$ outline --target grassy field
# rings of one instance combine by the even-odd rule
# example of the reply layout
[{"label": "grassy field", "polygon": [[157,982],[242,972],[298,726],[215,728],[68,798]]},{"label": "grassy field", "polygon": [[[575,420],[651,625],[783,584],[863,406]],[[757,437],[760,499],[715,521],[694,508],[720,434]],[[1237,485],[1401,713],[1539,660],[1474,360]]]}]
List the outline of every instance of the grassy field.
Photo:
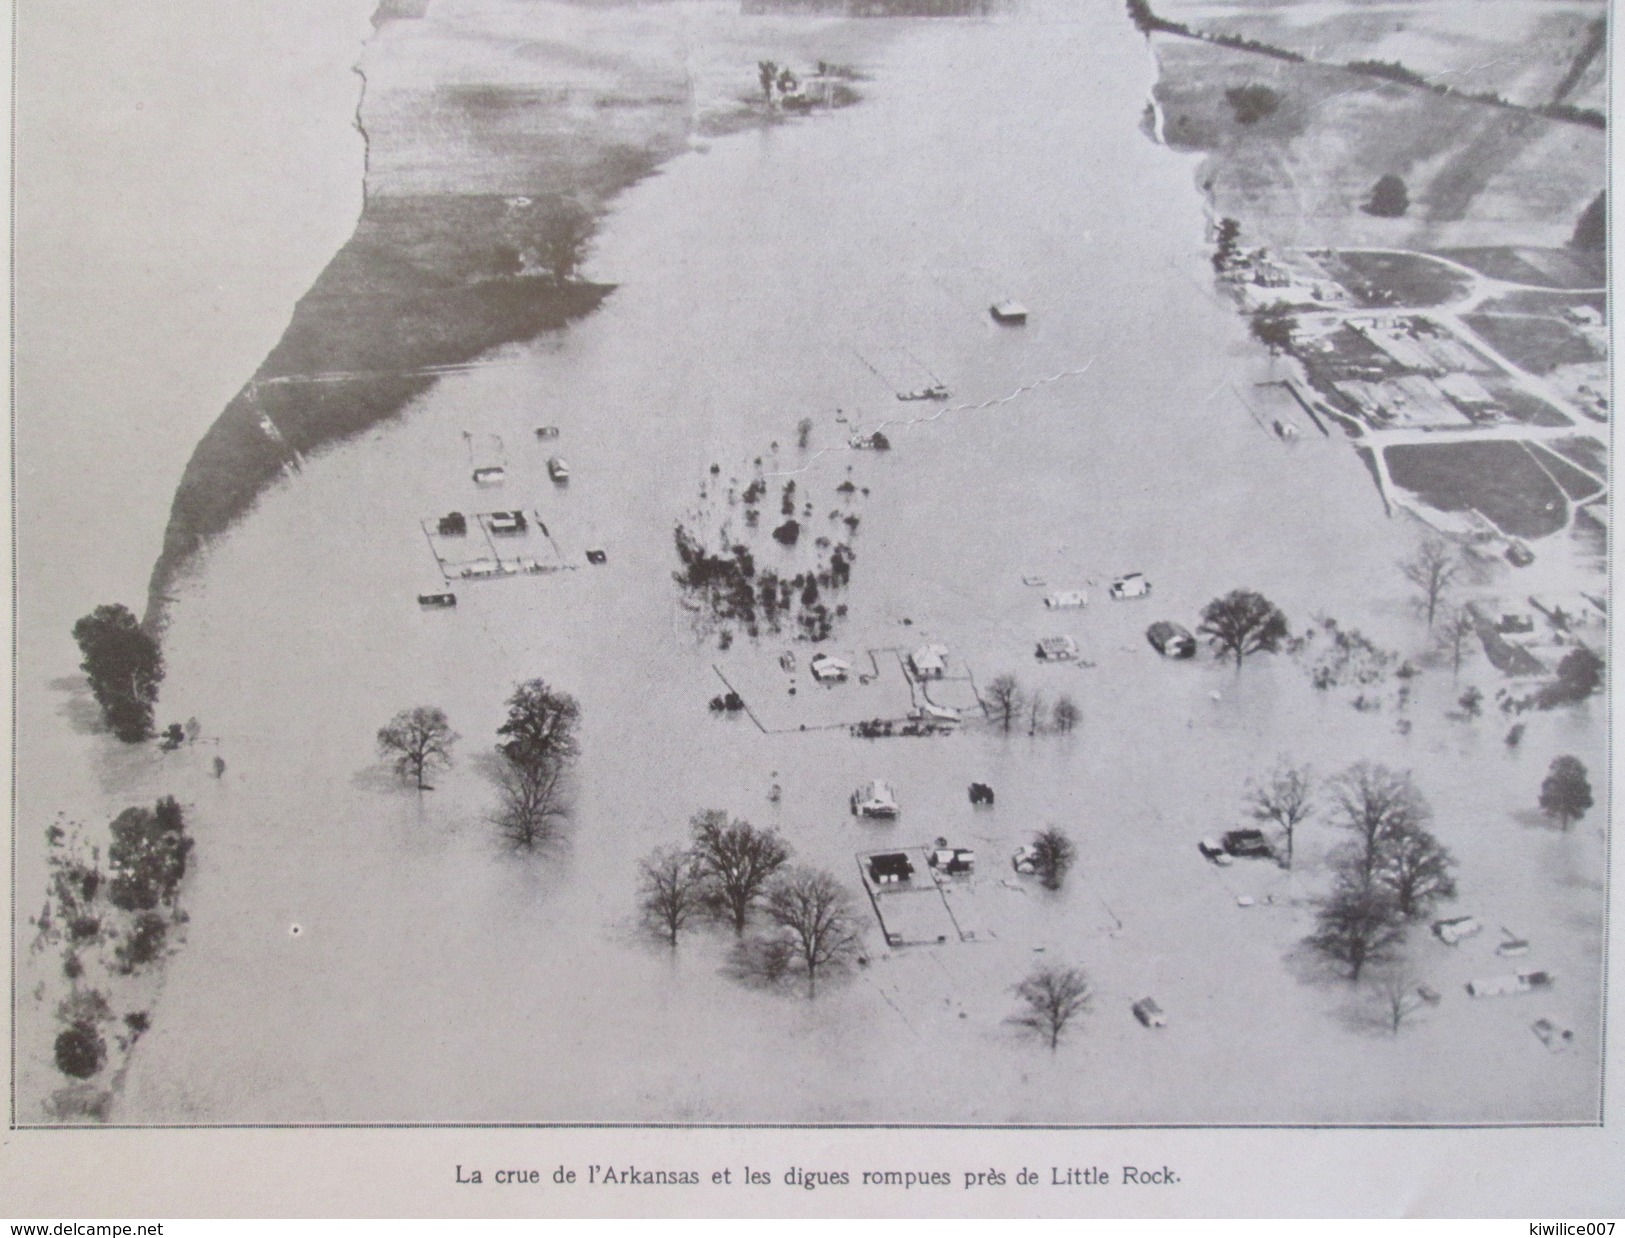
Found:
[{"label": "grassy field", "polygon": [[1521,444],[1508,441],[1480,441],[1476,442],[1396,445],[1384,449],[1390,475],[1396,485],[1415,494],[1422,502],[1444,511],[1477,510],[1508,535],[1529,538],[1543,537],[1563,529],[1568,515],[1565,495]]},{"label": "grassy field", "polygon": [[[1152,37],[1162,70],[1155,94],[1163,115],[1163,139],[1176,148],[1209,154],[1197,176],[1213,198],[1215,214],[1240,219],[1245,240],[1307,246],[1340,245],[1430,249],[1504,244],[1508,238],[1552,248],[1566,244],[1581,213],[1604,182],[1606,135],[1600,131],[1432,92],[1331,66],[1365,57],[1370,47],[1360,42],[1340,42],[1336,22],[1324,28],[1308,19],[1300,35],[1319,44],[1319,63],[1297,63],[1172,35]],[[1406,182],[1410,206],[1402,218],[1377,218],[1362,209],[1379,177],[1396,173]],[[1280,99],[1273,113],[1243,124],[1226,93],[1261,84]],[[1177,21],[1192,15],[1172,9],[1165,15]]]},{"label": "grassy field", "polygon": [[1454,269],[1421,255],[1407,253],[1372,251],[1336,251],[1321,263],[1353,295],[1360,306],[1373,307],[1387,306],[1428,307],[1441,305],[1465,295],[1468,280]]},{"label": "grassy field", "polygon": [[1158,14],[1201,30],[1252,39],[1320,60],[1369,61],[1400,65],[1428,82],[1447,84],[1465,93],[1491,93],[1527,106],[1555,102],[1598,106],[1605,77],[1603,46],[1605,5],[1596,0],[1540,3],[1442,4],[1429,0],[1406,0],[1367,7],[1318,3],[1256,3],[1237,5],[1209,0],[1164,0],[1154,6]]},{"label": "grassy field", "polygon": [[1606,257],[1602,252],[1552,248],[1493,246],[1442,250],[1445,255],[1491,277],[1538,287],[1565,290],[1594,290],[1602,287],[1606,279]]},{"label": "grassy field", "polygon": [[1557,318],[1527,315],[1473,314],[1464,319],[1470,327],[1497,350],[1524,369],[1536,374],[1546,374],[1561,365],[1605,360],[1605,353],[1579,332]]}]

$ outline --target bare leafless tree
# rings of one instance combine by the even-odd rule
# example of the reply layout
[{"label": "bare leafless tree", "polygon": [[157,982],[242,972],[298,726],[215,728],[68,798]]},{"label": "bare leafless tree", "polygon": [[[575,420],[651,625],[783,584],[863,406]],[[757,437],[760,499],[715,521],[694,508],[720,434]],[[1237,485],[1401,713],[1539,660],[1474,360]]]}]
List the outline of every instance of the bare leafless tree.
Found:
[{"label": "bare leafless tree", "polygon": [[1285,846],[1284,857],[1286,867],[1290,868],[1293,860],[1295,830],[1314,811],[1314,780],[1309,765],[1293,765],[1288,758],[1282,757],[1270,775],[1263,780],[1249,781],[1245,795],[1248,810],[1255,819],[1276,825],[1282,832]]},{"label": "bare leafless tree", "polygon": [[1022,711],[1026,697],[1013,675],[1001,674],[993,679],[985,688],[983,703],[989,718],[1000,725],[1007,734],[1014,720]]},{"label": "bare leafless tree", "polygon": [[1403,957],[1397,957],[1375,972],[1374,992],[1385,1024],[1393,1035],[1397,1036],[1405,1023],[1426,1004],[1420,992],[1414,972]]},{"label": "bare leafless tree", "polygon": [[767,891],[764,906],[767,915],[789,935],[807,979],[809,998],[815,994],[819,971],[838,965],[853,956],[858,948],[858,924],[849,892],[828,872],[803,868],[792,868],[774,879]]},{"label": "bare leafless tree", "polygon": [[1038,735],[1043,727],[1045,720],[1044,706],[1045,702],[1041,692],[1034,690],[1028,699],[1029,733],[1030,737]]},{"label": "bare leafless tree", "polygon": [[1376,875],[1381,886],[1391,894],[1401,915],[1409,920],[1426,914],[1437,901],[1455,898],[1454,858],[1420,822],[1414,819],[1402,818],[1397,820],[1383,839]]},{"label": "bare leafless tree", "polygon": [[1415,786],[1408,771],[1393,771],[1383,765],[1360,761],[1330,781],[1329,790],[1334,803],[1335,821],[1355,836],[1355,845],[1347,870],[1349,878],[1361,889],[1369,889],[1382,858],[1384,842],[1401,829],[1423,825],[1431,819],[1431,810]]},{"label": "bare leafless tree", "polygon": [[424,781],[429,768],[439,765],[450,766],[452,746],[459,737],[450,727],[444,711],[436,707],[420,706],[398,712],[391,721],[376,734],[380,753],[386,757],[393,757],[399,776],[413,780],[418,790],[430,789]]},{"label": "bare leafless tree", "polygon": [[681,931],[704,908],[705,872],[695,852],[676,848],[658,848],[640,863],[641,886],[640,907],[646,923],[668,940],[675,949]]},{"label": "bare leafless tree", "polygon": [[1013,989],[1026,1007],[1009,1020],[1030,1029],[1045,1040],[1054,1052],[1065,1028],[1078,1016],[1088,1010],[1091,1000],[1091,986],[1086,973],[1078,968],[1061,965],[1046,965],[1033,972]]},{"label": "bare leafless tree", "polygon": [[487,771],[497,790],[498,802],[491,818],[503,839],[518,850],[532,851],[551,841],[557,834],[559,823],[565,814],[565,806],[560,795],[563,766],[559,761],[521,762],[499,752],[486,760]]},{"label": "bare leafless tree", "polygon": [[1349,968],[1349,980],[1357,982],[1366,965],[1388,962],[1403,936],[1402,918],[1392,898],[1386,891],[1341,880],[1332,894],[1322,905],[1317,915],[1316,931],[1308,938],[1308,944],[1329,958]]},{"label": "bare leafless tree", "polygon": [[1439,606],[1463,568],[1460,553],[1452,543],[1437,535],[1428,535],[1420,544],[1413,554],[1399,563],[1400,572],[1417,590],[1417,606],[1431,630]]},{"label": "bare leafless tree", "polygon": [[1476,632],[1476,627],[1471,612],[1465,607],[1448,608],[1442,616],[1438,631],[1438,647],[1450,659],[1454,677],[1458,678],[1463,662],[1470,653]]},{"label": "bare leafless tree", "polygon": [[706,876],[706,893],[709,903],[728,919],[737,934],[742,934],[751,909],[759,902],[768,883],[788,861],[789,849],[772,829],[760,830],[744,820],[729,820],[726,813],[716,810],[707,810],[696,814],[691,821],[695,853]]}]

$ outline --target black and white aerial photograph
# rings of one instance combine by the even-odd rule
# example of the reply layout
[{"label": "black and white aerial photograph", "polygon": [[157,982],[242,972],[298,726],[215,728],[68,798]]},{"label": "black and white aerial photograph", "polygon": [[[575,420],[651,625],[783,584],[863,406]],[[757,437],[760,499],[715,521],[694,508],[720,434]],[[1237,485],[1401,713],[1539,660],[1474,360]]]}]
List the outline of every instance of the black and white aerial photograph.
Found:
[{"label": "black and white aerial photograph", "polygon": [[303,67],[257,3],[211,7],[184,36],[156,36],[153,5],[81,0],[19,14],[14,287],[14,724],[10,1122],[14,1128],[401,1125],[1150,1128],[1595,1126],[1602,1121],[1609,836],[1610,413],[1607,0],[367,0],[310,27]]}]

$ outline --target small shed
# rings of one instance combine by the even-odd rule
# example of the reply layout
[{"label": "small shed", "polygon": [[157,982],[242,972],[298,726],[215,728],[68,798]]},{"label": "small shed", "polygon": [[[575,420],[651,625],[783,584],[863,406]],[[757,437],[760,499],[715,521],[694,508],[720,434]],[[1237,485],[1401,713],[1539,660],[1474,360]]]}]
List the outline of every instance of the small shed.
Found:
[{"label": "small shed", "polygon": [[1012,299],[1003,299],[990,306],[990,313],[996,322],[1006,325],[1020,325],[1026,322],[1029,311],[1023,304]]}]

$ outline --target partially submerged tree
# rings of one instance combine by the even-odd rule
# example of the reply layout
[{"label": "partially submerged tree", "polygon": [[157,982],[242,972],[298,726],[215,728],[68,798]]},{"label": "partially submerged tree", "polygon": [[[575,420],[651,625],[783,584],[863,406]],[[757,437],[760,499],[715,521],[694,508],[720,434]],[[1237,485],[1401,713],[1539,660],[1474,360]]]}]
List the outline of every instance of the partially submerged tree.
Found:
[{"label": "partially submerged tree", "polygon": [[1399,914],[1406,919],[1415,919],[1427,913],[1436,902],[1455,898],[1454,858],[1418,820],[1401,819],[1383,839],[1376,875],[1379,886],[1391,896]]},{"label": "partially submerged tree", "polygon": [[1060,965],[1046,965],[1036,970],[1013,989],[1024,1005],[1024,1009],[1010,1018],[1012,1022],[1030,1029],[1046,1041],[1052,1052],[1056,1049],[1062,1033],[1074,1019],[1088,1010],[1091,1000],[1091,987],[1086,973],[1078,968]]},{"label": "partially submerged tree", "polygon": [[1281,830],[1284,843],[1284,863],[1289,869],[1293,862],[1295,831],[1314,811],[1314,779],[1309,765],[1294,765],[1283,756],[1269,776],[1263,780],[1249,781],[1246,791],[1246,804],[1251,815],[1257,820],[1274,824]]},{"label": "partially submerged tree", "polygon": [[1272,357],[1291,350],[1297,323],[1296,317],[1291,307],[1281,301],[1259,309],[1252,314],[1249,321],[1251,335],[1269,349]]},{"label": "partially submerged tree", "polygon": [[1075,729],[1081,719],[1081,712],[1075,701],[1070,696],[1062,695],[1055,702],[1051,712],[1051,723],[1055,730],[1061,733],[1068,733]]},{"label": "partially submerged tree", "polygon": [[108,728],[123,742],[137,743],[150,735],[153,723],[153,710],[164,671],[162,655],[157,643],[141,626],[130,609],[118,604],[100,606],[74,624],[73,635],[84,659],[81,664]]},{"label": "partially submerged tree", "polygon": [[1397,1036],[1405,1023],[1426,1004],[1420,992],[1414,972],[1402,957],[1396,957],[1377,971],[1374,988],[1384,1022],[1392,1034]]},{"label": "partially submerged tree", "polygon": [[790,851],[774,830],[760,830],[744,820],[729,820],[726,813],[716,810],[707,810],[696,814],[691,822],[694,849],[707,880],[707,899],[732,925],[737,934],[742,934],[751,909],[760,901],[768,883],[788,861]]},{"label": "partially submerged tree", "polygon": [[1056,827],[1049,827],[1035,835],[1032,844],[1031,859],[1034,873],[1039,877],[1044,887],[1052,891],[1060,888],[1076,857],[1076,848],[1067,835]]},{"label": "partially submerged tree", "polygon": [[397,772],[403,778],[410,778],[419,791],[429,789],[424,776],[431,767],[451,765],[451,747],[459,737],[451,728],[444,711],[437,707],[420,706],[398,712],[390,722],[377,733],[379,752],[387,758],[393,757]]},{"label": "partially submerged tree", "polygon": [[1400,917],[1392,898],[1384,891],[1340,882],[1331,897],[1324,902],[1317,914],[1316,930],[1307,940],[1310,945],[1327,957],[1348,967],[1350,980],[1357,982],[1365,966],[1386,962],[1404,935]]},{"label": "partially submerged tree", "polygon": [[1394,771],[1383,765],[1361,760],[1331,781],[1328,787],[1334,804],[1334,821],[1355,835],[1355,844],[1347,872],[1352,883],[1359,889],[1369,889],[1383,856],[1383,844],[1401,831],[1423,826],[1431,817],[1431,810],[1415,786],[1408,771]]},{"label": "partially submerged tree", "polygon": [[565,811],[561,793],[563,774],[579,751],[576,733],[580,709],[574,697],[549,687],[542,679],[534,679],[518,685],[508,701],[509,714],[497,734],[503,738],[488,769],[498,792],[499,801],[493,819],[503,837],[516,848],[530,851],[551,840]]},{"label": "partially submerged tree", "polygon": [[990,719],[999,724],[1007,734],[1014,720],[1022,711],[1025,701],[1025,695],[1014,677],[1009,674],[1001,674],[993,679],[984,690],[984,707]]},{"label": "partially submerged tree", "polygon": [[1217,224],[1215,236],[1215,251],[1211,261],[1216,273],[1222,275],[1235,264],[1239,255],[1239,224],[1233,217],[1223,217]]},{"label": "partially submerged tree", "polygon": [[571,198],[561,198],[545,207],[536,237],[536,245],[539,265],[555,283],[563,284],[573,279],[585,256],[593,235],[595,222],[592,213],[579,202]]},{"label": "partially submerged tree", "polygon": [[1400,572],[1417,590],[1417,608],[1425,617],[1428,628],[1432,629],[1438,608],[1462,570],[1463,565],[1458,549],[1451,543],[1438,535],[1430,535],[1423,540],[1413,554],[1399,563]]},{"label": "partially submerged tree", "polygon": [[1556,667],[1556,679],[1542,686],[1536,695],[1536,702],[1541,709],[1550,709],[1560,705],[1582,701],[1594,694],[1604,683],[1606,665],[1601,656],[1586,645],[1577,645],[1566,654]]},{"label": "partially submerged tree", "polygon": [[1458,678],[1463,662],[1471,651],[1473,640],[1476,634],[1476,627],[1471,612],[1465,607],[1450,608],[1442,617],[1438,631],[1438,646],[1450,660],[1454,677]]},{"label": "partially submerged tree", "polygon": [[858,947],[858,922],[849,893],[831,874],[819,870],[792,868],[775,877],[765,892],[764,910],[770,919],[787,933],[794,947],[796,957],[807,978],[809,998],[815,994],[817,976],[823,970],[838,965],[855,954]]},{"label": "partially submerged tree", "polygon": [[551,688],[540,678],[518,684],[507,702],[509,712],[506,721],[498,729],[498,736],[506,737],[497,746],[509,760],[521,765],[540,765],[552,762],[568,764],[579,752],[576,734],[580,714],[578,702],[570,694]]},{"label": "partially submerged tree", "polygon": [[566,810],[561,792],[562,764],[556,761],[525,765],[500,753],[488,759],[487,771],[497,791],[498,802],[491,819],[503,839],[517,850],[533,851],[554,839]]},{"label": "partially submerged tree", "polygon": [[1543,813],[1560,824],[1565,831],[1594,805],[1593,794],[1586,767],[1573,755],[1562,755],[1553,760],[1540,790],[1539,805]]},{"label": "partially submerged tree", "polygon": [[641,888],[640,907],[646,923],[661,934],[675,949],[681,930],[704,909],[706,873],[694,851],[660,847],[640,863]]},{"label": "partially submerged tree", "polygon": [[186,834],[181,807],[172,796],[159,799],[152,810],[135,806],[120,813],[111,824],[112,841],[108,851],[110,874],[108,897],[115,906],[127,911],[147,911],[172,904],[185,872],[194,841]]},{"label": "partially submerged tree", "polygon": [[1221,656],[1233,657],[1238,671],[1246,657],[1255,653],[1277,651],[1288,635],[1287,621],[1279,609],[1260,594],[1251,590],[1238,589],[1210,602],[1204,609],[1198,632],[1206,637]]}]

